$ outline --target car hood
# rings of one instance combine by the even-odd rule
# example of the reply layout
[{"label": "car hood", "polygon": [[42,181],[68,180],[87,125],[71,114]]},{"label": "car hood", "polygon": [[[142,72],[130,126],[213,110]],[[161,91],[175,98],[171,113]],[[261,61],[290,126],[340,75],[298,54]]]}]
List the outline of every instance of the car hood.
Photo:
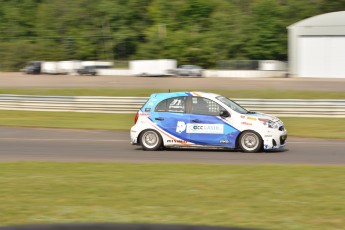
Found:
[{"label": "car hood", "polygon": [[247,114],[241,115],[244,116],[248,119],[249,119],[253,118],[251,119],[266,120],[270,120],[276,122],[276,121],[280,121],[280,119],[272,115],[258,112],[250,112]]}]

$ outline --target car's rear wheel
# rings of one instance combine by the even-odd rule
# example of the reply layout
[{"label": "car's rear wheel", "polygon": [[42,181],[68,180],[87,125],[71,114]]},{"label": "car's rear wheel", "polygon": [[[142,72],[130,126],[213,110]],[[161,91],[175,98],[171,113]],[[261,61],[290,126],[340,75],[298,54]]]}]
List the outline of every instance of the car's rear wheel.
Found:
[{"label": "car's rear wheel", "polygon": [[157,150],[161,147],[162,143],[162,139],[159,133],[154,130],[144,130],[140,136],[140,143],[144,150],[148,150],[153,151]]},{"label": "car's rear wheel", "polygon": [[252,153],[259,152],[262,148],[262,146],[263,142],[261,136],[257,133],[253,131],[246,131],[242,133],[239,138],[239,145],[240,149],[244,152]]}]

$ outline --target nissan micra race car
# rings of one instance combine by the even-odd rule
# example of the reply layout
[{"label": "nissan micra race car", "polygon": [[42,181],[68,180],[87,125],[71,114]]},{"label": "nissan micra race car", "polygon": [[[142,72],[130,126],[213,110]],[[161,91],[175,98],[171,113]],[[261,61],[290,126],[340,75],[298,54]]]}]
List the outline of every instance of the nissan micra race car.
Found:
[{"label": "nissan micra race car", "polygon": [[211,93],[197,92],[175,92],[171,93],[162,93],[152,94],[148,100],[138,112],[135,117],[135,124],[131,129],[130,133],[132,145],[141,145],[144,150],[156,150],[162,147],[177,147],[218,148],[239,149],[244,152],[258,152],[264,150],[281,149],[285,147],[287,136],[287,132],[282,121],[273,116],[261,113],[248,111],[233,101],[223,96]]}]

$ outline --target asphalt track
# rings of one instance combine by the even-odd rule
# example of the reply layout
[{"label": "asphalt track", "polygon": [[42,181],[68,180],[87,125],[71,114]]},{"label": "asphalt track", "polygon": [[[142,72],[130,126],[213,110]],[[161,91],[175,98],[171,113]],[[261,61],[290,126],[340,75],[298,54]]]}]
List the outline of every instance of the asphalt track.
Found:
[{"label": "asphalt track", "polygon": [[52,129],[34,128],[0,127],[0,162],[28,161],[80,162],[127,162],[150,163],[164,162],[175,163],[196,163],[219,164],[292,164],[315,165],[345,165],[345,140],[339,140],[295,138],[289,138],[287,143],[286,150],[277,152],[249,153],[243,153],[236,151],[214,150],[198,150],[174,149],[155,151],[143,151],[140,147],[130,145],[129,132],[125,131],[106,131],[84,130]]},{"label": "asphalt track", "polygon": [[[345,140],[337,140],[294,138],[289,137],[285,151],[254,154],[217,150],[168,150],[152,152],[142,151],[140,147],[129,145],[129,132],[51,129],[29,128],[20,128],[0,127],[0,161],[68,161],[89,162],[93,161],[102,162],[161,162],[194,163],[235,164],[306,164],[329,165],[345,165]],[[230,90],[257,89],[293,90],[328,91],[345,91],[345,79],[288,78],[211,78],[141,77],[119,76],[94,76],[40,75],[27,75],[20,73],[0,73],[0,88],[91,88],[96,87],[130,89],[138,88],[175,89],[203,90],[212,89],[226,89]]]}]

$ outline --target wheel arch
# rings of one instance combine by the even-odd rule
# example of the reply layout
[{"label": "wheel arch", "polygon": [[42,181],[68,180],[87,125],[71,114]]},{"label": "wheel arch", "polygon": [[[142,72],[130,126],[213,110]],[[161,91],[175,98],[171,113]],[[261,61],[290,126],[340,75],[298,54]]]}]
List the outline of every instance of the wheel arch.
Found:
[{"label": "wheel arch", "polygon": [[147,128],[142,130],[141,130],[138,136],[137,143],[137,145],[141,145],[142,144],[141,142],[141,138],[144,132],[149,131],[153,131],[157,133],[158,134],[162,141],[160,147],[164,147],[164,139],[160,132],[155,129],[151,128]]},{"label": "wheel arch", "polygon": [[239,149],[239,141],[242,134],[242,133],[246,132],[250,132],[248,131],[256,133],[259,137],[261,139],[262,143],[261,149],[263,149],[263,139],[262,135],[258,132],[254,130],[250,129],[245,129],[247,130],[243,130],[237,135],[235,144],[235,148],[238,149]]}]

